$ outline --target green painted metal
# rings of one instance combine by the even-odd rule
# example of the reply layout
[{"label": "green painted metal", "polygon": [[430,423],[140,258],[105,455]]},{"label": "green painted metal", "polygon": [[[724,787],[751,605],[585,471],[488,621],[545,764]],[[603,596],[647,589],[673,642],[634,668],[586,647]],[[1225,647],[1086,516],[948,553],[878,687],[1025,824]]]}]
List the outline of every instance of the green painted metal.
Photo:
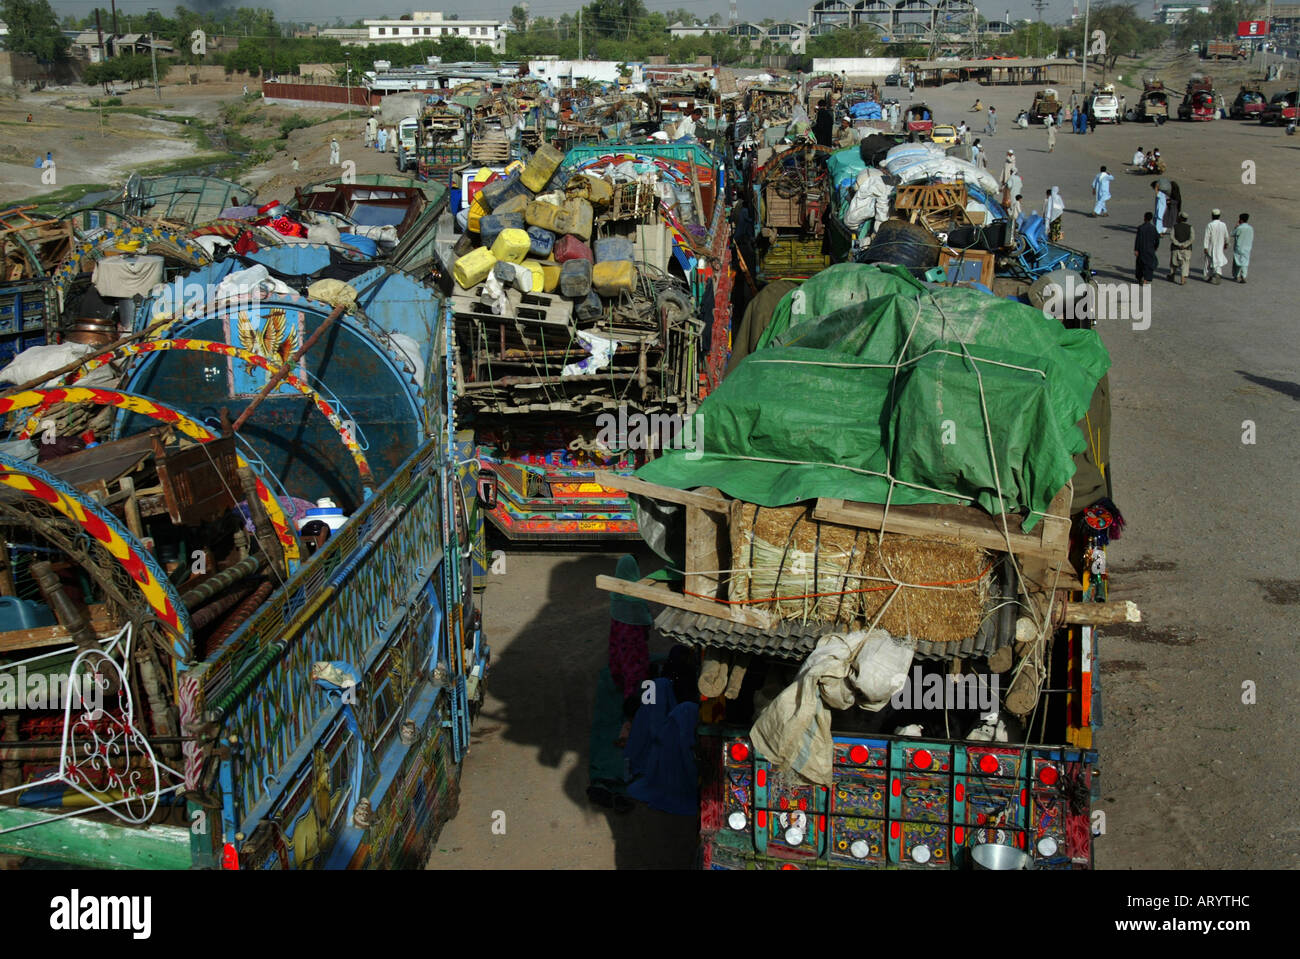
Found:
[{"label": "green painted metal", "polygon": [[[95,821],[81,815],[59,820],[38,810],[0,806],[0,854],[39,858],[93,868],[116,869],[188,869],[192,867],[189,828],[162,826],[125,830],[118,825]],[[21,826],[33,827],[6,831]]]}]

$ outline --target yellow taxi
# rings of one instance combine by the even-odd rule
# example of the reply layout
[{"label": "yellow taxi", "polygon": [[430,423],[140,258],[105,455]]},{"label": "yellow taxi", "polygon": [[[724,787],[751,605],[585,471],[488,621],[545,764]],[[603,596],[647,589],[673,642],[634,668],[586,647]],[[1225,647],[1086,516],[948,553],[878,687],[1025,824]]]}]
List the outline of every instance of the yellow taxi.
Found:
[{"label": "yellow taxi", "polygon": [[958,143],[958,133],[954,125],[944,124],[934,126],[931,132],[931,140],[936,143],[947,146]]}]

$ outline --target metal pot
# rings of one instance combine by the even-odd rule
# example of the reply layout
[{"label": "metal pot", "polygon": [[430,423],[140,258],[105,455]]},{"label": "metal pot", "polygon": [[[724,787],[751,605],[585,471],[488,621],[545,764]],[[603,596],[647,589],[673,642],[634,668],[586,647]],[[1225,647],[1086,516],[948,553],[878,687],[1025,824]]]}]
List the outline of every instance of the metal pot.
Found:
[{"label": "metal pot", "polygon": [[116,322],[97,318],[80,318],[75,320],[65,336],[68,341],[84,345],[101,346],[111,343],[120,335]]},{"label": "metal pot", "polygon": [[1032,868],[1032,860],[1026,853],[1012,846],[989,843],[975,845],[971,858],[975,870],[1025,870]]}]

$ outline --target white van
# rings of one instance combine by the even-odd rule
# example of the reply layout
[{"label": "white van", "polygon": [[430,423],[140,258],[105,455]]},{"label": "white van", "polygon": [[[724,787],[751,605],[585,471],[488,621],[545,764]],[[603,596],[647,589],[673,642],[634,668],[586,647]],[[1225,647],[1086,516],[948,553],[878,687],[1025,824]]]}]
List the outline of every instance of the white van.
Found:
[{"label": "white van", "polygon": [[1095,123],[1118,123],[1120,119],[1119,100],[1113,93],[1100,93],[1093,96],[1090,106],[1090,115]]},{"label": "white van", "polygon": [[400,172],[406,172],[408,168],[414,168],[416,162],[417,142],[419,126],[418,117],[408,116],[400,121],[397,127],[397,165]]}]

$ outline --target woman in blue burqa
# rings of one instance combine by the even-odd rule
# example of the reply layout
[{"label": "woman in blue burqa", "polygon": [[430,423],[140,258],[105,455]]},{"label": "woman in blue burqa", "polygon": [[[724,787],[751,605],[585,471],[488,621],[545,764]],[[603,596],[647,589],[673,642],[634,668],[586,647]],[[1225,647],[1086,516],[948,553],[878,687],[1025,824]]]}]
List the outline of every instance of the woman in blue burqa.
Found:
[{"label": "woman in blue burqa", "polygon": [[698,704],[694,702],[678,702],[670,678],[656,678],[637,710],[624,754],[632,782],[628,789],[629,796],[665,813],[694,816],[698,814],[698,773],[694,754],[695,732],[698,716]]}]

